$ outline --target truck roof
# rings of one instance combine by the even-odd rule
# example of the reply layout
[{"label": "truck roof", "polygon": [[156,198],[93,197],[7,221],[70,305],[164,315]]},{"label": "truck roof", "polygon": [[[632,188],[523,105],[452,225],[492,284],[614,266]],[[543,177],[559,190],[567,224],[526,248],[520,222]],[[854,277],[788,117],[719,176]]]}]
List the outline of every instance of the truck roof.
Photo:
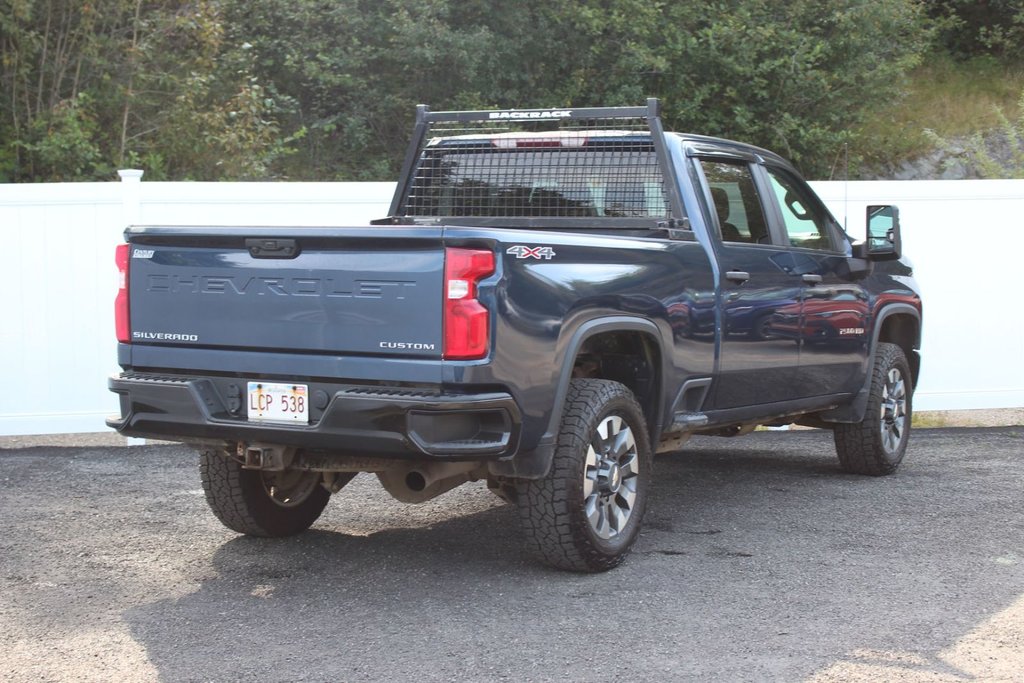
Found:
[{"label": "truck roof", "polygon": [[749,144],[723,138],[687,133],[666,133],[681,139],[685,148],[697,154],[726,155],[732,155],[755,161],[772,161],[790,167],[791,163],[783,157],[769,150]]}]

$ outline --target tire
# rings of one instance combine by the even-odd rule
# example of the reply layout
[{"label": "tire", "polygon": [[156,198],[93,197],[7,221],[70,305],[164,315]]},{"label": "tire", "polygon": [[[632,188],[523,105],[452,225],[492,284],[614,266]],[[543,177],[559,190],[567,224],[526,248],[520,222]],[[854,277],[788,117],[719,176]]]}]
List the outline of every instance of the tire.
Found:
[{"label": "tire", "polygon": [[652,458],[644,415],[632,393],[621,383],[596,379],[573,379],[568,392],[552,464],[548,476],[539,480],[518,482],[516,499],[527,548],[540,561],[560,569],[583,572],[601,572],[615,567],[625,559],[638,536],[646,506],[650,483]]},{"label": "tire", "polygon": [[321,485],[319,473],[294,470],[271,473],[244,469],[238,461],[218,450],[205,450],[200,452],[200,471],[206,500],[214,515],[228,528],[247,535],[263,537],[282,537],[297,534],[309,528],[320,516],[330,497],[330,493]]},{"label": "tire", "polygon": [[906,356],[899,346],[889,343],[879,343],[876,350],[870,392],[864,418],[859,424],[837,424],[834,429],[834,441],[841,466],[846,472],[874,476],[893,474],[903,459],[909,438],[912,418],[912,377]]},{"label": "tire", "polygon": [[772,336],[770,324],[772,314],[768,313],[760,316],[754,320],[748,333],[749,338],[756,341],[766,340]]}]

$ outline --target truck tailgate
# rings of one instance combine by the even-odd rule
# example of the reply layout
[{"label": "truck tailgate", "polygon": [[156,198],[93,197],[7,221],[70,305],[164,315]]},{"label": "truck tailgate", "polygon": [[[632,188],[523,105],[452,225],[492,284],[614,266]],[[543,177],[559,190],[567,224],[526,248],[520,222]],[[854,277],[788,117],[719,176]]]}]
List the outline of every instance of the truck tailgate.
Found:
[{"label": "truck tailgate", "polygon": [[228,348],[244,350],[285,350],[303,353],[364,354],[440,358],[442,349],[442,292],[444,273],[444,252],[440,230],[397,228],[133,228],[126,233],[130,243],[130,320],[132,344]]}]

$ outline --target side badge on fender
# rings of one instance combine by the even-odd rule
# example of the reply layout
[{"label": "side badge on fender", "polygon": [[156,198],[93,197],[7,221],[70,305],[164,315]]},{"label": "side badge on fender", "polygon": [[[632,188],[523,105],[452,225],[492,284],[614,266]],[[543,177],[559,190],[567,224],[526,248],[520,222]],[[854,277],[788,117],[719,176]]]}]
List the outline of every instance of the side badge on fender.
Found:
[{"label": "side badge on fender", "polygon": [[507,254],[514,255],[518,259],[525,259],[529,258],[549,260],[556,255],[553,249],[547,246],[539,247],[530,247],[523,245],[516,245],[509,247],[506,251]]}]

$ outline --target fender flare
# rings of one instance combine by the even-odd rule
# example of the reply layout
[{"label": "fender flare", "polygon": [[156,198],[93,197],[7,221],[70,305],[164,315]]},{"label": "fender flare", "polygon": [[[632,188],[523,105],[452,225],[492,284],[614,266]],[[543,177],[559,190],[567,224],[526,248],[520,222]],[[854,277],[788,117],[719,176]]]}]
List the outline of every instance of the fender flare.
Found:
[{"label": "fender flare", "polygon": [[864,417],[870,392],[876,352],[882,330],[886,319],[895,315],[909,314],[917,323],[917,334],[913,344],[913,349],[919,349],[922,331],[920,311],[912,305],[904,303],[895,303],[884,306],[874,323],[872,333],[872,340],[863,385],[852,400],[847,404],[822,413],[820,417],[824,422],[843,423],[860,423]]},{"label": "fender flare", "polygon": [[[542,439],[556,438],[566,397],[571,379],[575,358],[587,339],[601,333],[631,331],[646,333],[656,342],[661,360],[661,367],[655,370],[661,374],[659,385],[664,390],[666,378],[666,367],[662,332],[655,322],[648,319],[629,316],[614,316],[593,319],[581,324],[573,333],[566,347],[565,352],[560,361],[561,368],[548,427]],[[657,397],[657,403],[654,415],[657,422],[662,418],[663,402],[662,397]]]},{"label": "fender flare", "polygon": [[639,332],[651,337],[658,349],[661,367],[654,369],[659,375],[660,394],[654,398],[656,402],[651,432],[659,431],[664,418],[664,388],[668,379],[665,351],[666,346],[662,329],[653,320],[632,316],[617,315],[591,319],[579,325],[572,333],[558,362],[560,368],[547,427],[537,447],[529,452],[521,452],[509,460],[489,463],[490,474],[519,478],[536,479],[546,476],[552,462],[565,401],[571,380],[577,354],[587,340],[595,335],[608,332]]}]

